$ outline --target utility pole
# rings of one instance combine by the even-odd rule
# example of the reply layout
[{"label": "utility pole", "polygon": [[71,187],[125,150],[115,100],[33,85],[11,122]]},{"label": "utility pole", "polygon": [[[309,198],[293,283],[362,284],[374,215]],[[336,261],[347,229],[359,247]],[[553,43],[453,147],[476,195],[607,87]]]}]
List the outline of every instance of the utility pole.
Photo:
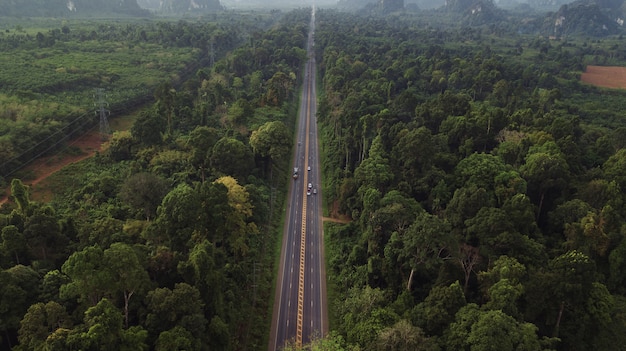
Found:
[{"label": "utility pole", "polygon": [[106,105],[108,108],[108,102],[106,102],[103,88],[96,88],[96,92],[95,96],[96,100],[96,105],[99,107],[95,114],[99,115],[99,130],[102,140],[107,140],[110,133],[110,129],[108,121],[108,116],[110,115],[110,111],[105,108]]},{"label": "utility pole", "polygon": [[214,39],[212,36],[210,43],[210,67],[213,67],[215,63],[215,59],[214,44]]}]

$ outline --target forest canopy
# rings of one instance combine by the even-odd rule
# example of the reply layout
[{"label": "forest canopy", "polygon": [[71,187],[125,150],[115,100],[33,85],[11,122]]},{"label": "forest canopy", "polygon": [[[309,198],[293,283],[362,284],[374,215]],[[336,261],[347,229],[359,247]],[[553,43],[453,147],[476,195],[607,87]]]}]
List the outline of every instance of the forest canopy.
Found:
[{"label": "forest canopy", "polygon": [[[619,350],[626,342],[625,216],[624,92],[583,85],[578,79],[587,64],[625,64],[626,52],[620,37],[547,39],[498,25],[432,27],[428,18],[406,14],[379,17],[318,10],[315,46],[321,92],[317,119],[321,132],[325,202],[331,216],[342,216],[349,223],[325,225],[331,333],[313,344],[311,349],[356,350]],[[7,107],[0,117],[0,158],[5,166],[41,140],[60,141],[49,136],[86,112],[87,90],[105,82],[125,92],[115,103],[140,109],[131,129],[110,134],[107,148],[88,160],[66,168],[50,179],[51,202],[35,202],[25,180],[2,173],[12,199],[0,209],[0,348],[19,350],[265,350],[270,324],[272,285],[282,226],[280,222],[292,169],[289,161],[303,67],[310,9],[256,16],[228,17],[225,22],[179,21],[98,24],[98,30],[59,26],[49,30],[17,28],[0,34],[0,45],[15,56],[33,58],[30,64],[1,79],[12,82],[0,95]],[[64,56],[96,54],[101,47],[151,68],[136,77],[122,61],[100,70],[60,63]],[[55,71],[48,79],[33,79],[40,68]],[[75,93],[78,103],[64,97]]]},{"label": "forest canopy", "polygon": [[[57,109],[70,116],[81,112],[82,91],[91,84],[83,75],[92,67],[77,59],[98,48],[114,48],[121,53],[98,74],[118,73],[114,82],[128,93],[111,102],[137,112],[133,127],[107,136],[107,147],[86,161],[68,166],[49,180],[53,198],[49,203],[32,200],[30,187],[19,178],[5,174],[12,200],[0,208],[0,349],[25,350],[253,350],[265,348],[269,326],[275,245],[278,240],[282,205],[290,175],[287,155],[291,147],[299,73],[306,56],[303,50],[310,10],[283,13],[226,16],[223,21],[161,21],[145,23],[101,23],[102,32],[77,29],[50,31],[34,37],[20,32],[0,38],[3,45],[15,45],[13,55],[36,55],[68,63],[76,60],[76,83],[68,83],[62,94],[80,96]],[[6,99],[13,102],[14,111],[1,117],[5,158],[10,160],[46,137],[31,134],[45,126],[64,128],[60,113],[43,113],[59,95],[36,85],[18,88],[32,96],[28,101],[15,96],[11,88],[23,82],[12,74],[13,84],[4,86]],[[122,61],[132,56],[148,70],[132,74]],[[140,80],[148,77],[151,67],[161,72],[157,79],[143,85]],[[44,53],[61,51],[73,47],[57,57]]]},{"label": "forest canopy", "polygon": [[503,35],[493,27],[458,29],[421,29],[419,20],[391,16],[379,20],[320,10],[316,37],[324,94],[320,102],[318,120],[323,131],[324,171],[329,203],[353,221],[347,225],[327,225],[329,278],[335,300],[330,304],[332,339],[346,349],[383,350],[619,350],[626,328],[622,266],[625,215],[621,157],[623,152],[620,134],[625,122],[621,108],[624,91],[602,90],[578,82],[585,65],[610,59],[602,55],[593,56],[589,49],[611,50],[615,64],[625,64],[626,54],[616,44],[621,38],[590,42],[583,38],[554,41],[511,33]]}]

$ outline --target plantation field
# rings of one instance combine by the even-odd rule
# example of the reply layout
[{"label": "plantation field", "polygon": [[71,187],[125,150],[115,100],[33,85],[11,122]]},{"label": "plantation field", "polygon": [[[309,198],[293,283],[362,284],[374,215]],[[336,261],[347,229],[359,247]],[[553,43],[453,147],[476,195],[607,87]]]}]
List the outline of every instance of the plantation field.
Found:
[{"label": "plantation field", "polygon": [[113,41],[104,43],[94,40],[89,42],[75,43],[61,43],[52,48],[35,48],[28,50],[13,50],[0,54],[0,63],[4,68],[0,74],[0,81],[3,87],[2,91],[6,93],[18,92],[20,96],[58,103],[76,105],[83,107],[89,106],[93,99],[93,92],[96,87],[106,89],[111,103],[116,103],[132,97],[150,94],[159,82],[173,78],[171,74],[184,70],[187,64],[198,57],[198,50],[191,48],[171,48],[153,44],[130,45]]},{"label": "plantation field", "polygon": [[[213,57],[220,57],[239,44],[239,28],[226,26],[219,27],[212,21],[183,22],[163,21],[75,21],[53,22],[42,20],[7,27],[0,34],[0,105],[0,187],[5,187],[23,166],[44,155],[53,154],[66,147],[65,141],[88,131],[98,119],[90,118],[96,105],[101,103],[114,115],[127,114],[152,100],[154,91],[160,84],[167,83],[175,87],[195,73],[198,68],[208,62],[209,51]],[[96,96],[96,89],[101,89],[105,94]],[[31,174],[25,174],[26,178],[36,178]]]},{"label": "plantation field", "polygon": [[626,89],[626,67],[606,66],[595,66],[589,65],[581,76],[581,81],[590,84],[601,87],[622,89]]}]

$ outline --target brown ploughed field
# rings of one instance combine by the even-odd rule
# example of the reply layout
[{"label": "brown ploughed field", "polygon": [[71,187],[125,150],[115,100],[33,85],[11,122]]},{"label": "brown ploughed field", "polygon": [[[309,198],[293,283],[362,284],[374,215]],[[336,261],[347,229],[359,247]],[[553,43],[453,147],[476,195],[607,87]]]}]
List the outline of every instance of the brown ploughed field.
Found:
[{"label": "brown ploughed field", "polygon": [[589,65],[581,76],[581,81],[595,86],[620,89],[626,89],[626,67],[608,66],[593,66]]}]

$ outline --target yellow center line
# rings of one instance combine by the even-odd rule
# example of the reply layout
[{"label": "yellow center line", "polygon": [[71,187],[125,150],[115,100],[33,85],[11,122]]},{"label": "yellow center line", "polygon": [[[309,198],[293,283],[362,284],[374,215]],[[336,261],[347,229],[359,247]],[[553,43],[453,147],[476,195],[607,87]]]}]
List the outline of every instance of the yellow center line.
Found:
[{"label": "yellow center line", "polygon": [[[306,213],[308,198],[307,192],[309,191],[308,186],[308,172],[303,172],[304,174],[303,180],[305,185],[303,192],[302,219],[301,226],[300,268],[299,272],[297,321],[296,344],[300,348],[302,345],[303,334],[302,336],[303,318],[304,294],[305,253],[306,241]],[[311,90],[308,86],[306,100],[306,116],[305,121],[306,125],[305,144],[305,161],[308,171],[309,138],[310,98]],[[309,70],[308,65],[306,70]]]}]

